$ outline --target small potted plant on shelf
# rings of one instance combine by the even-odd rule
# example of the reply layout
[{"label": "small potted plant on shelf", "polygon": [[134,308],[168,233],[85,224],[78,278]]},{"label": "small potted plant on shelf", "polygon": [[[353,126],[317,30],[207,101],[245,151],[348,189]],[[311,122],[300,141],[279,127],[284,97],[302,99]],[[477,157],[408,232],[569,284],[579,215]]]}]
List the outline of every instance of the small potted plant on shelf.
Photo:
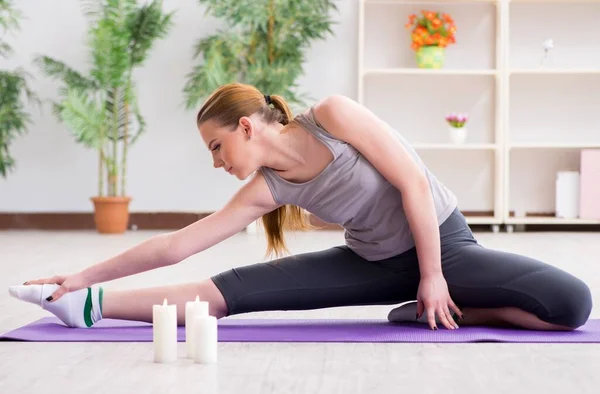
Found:
[{"label": "small potted plant on shelf", "polygon": [[411,37],[412,43],[411,47],[416,53],[417,64],[419,68],[423,68],[438,69],[443,67],[445,58],[445,49],[450,45],[456,43],[455,35],[456,27],[452,18],[449,14],[423,10],[421,17],[416,14],[409,15],[409,21],[406,25],[406,29],[411,29]]},{"label": "small potted plant on shelf", "polygon": [[467,135],[467,129],[465,126],[468,120],[468,115],[461,113],[451,113],[445,118],[448,123],[450,127],[450,139],[453,143],[457,144],[461,144],[465,142]]}]

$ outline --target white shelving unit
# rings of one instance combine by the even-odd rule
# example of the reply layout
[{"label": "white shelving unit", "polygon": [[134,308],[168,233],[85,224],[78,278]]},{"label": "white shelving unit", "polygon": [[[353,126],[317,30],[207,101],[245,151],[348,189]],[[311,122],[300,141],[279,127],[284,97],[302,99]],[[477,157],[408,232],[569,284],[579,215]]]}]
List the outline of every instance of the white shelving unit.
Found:
[{"label": "white shelving unit", "polygon": [[446,75],[496,75],[496,70],[489,70],[481,69],[483,70],[455,69],[442,69],[436,70],[416,69],[406,68],[408,69],[396,68],[388,68],[390,69],[380,68],[378,69],[375,68],[371,69],[367,69],[364,71],[364,75],[428,75],[433,76],[437,75],[441,76]]},{"label": "white shelving unit", "polygon": [[[490,224],[496,232],[503,223],[511,232],[516,224],[600,224],[600,219],[562,219],[551,215],[554,209],[554,185],[552,176],[559,170],[578,170],[577,158],[582,149],[600,149],[600,58],[600,26],[596,22],[600,16],[600,0],[442,0],[432,1],[388,0],[359,0],[358,25],[358,100],[369,108],[407,138],[436,176],[456,193],[470,224]],[[457,26],[457,43],[447,48],[445,67],[437,70],[417,68],[414,51],[410,50],[410,34],[404,27],[409,15],[425,9],[451,14]],[[450,144],[444,117],[449,112],[469,112],[468,143],[461,145]],[[543,55],[542,42],[549,38],[555,39],[555,47],[544,65],[540,64]],[[424,117],[423,107],[431,114]]]}]

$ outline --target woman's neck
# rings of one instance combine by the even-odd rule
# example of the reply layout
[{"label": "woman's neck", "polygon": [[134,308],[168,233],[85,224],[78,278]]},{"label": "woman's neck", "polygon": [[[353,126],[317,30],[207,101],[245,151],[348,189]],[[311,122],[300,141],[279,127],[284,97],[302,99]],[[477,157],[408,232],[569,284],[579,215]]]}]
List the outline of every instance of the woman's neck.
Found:
[{"label": "woman's neck", "polygon": [[289,172],[298,167],[306,163],[305,156],[304,142],[298,132],[298,128],[292,125],[286,126],[279,124],[267,126],[270,128],[264,134],[265,137],[264,142],[264,166],[283,173]]}]

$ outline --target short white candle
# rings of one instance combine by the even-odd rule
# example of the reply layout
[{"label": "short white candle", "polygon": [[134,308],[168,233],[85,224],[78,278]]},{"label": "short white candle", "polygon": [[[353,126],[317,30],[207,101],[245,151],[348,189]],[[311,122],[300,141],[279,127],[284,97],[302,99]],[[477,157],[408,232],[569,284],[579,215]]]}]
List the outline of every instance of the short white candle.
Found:
[{"label": "short white candle", "polygon": [[186,338],[187,358],[194,359],[195,344],[194,337],[195,333],[193,328],[194,318],[202,316],[209,316],[209,306],[208,302],[199,300],[199,296],[197,296],[194,302],[190,301],[186,302],[185,317],[185,328]]},{"label": "short white candle", "polygon": [[166,298],[162,305],[153,305],[153,333],[154,355],[154,362],[159,363],[169,363],[177,360],[177,305],[168,305]]},{"label": "short white candle", "polygon": [[193,326],[195,334],[195,341],[194,362],[200,364],[213,364],[217,362],[218,335],[217,330],[217,320],[215,316],[202,316],[194,318]]}]

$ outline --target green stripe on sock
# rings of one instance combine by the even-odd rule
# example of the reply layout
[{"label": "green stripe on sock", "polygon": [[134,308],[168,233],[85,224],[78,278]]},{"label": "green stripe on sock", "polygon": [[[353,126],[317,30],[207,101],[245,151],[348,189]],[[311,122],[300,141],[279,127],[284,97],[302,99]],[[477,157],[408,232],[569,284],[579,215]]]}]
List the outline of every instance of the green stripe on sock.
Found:
[{"label": "green stripe on sock", "polygon": [[92,314],[92,294],[91,287],[87,287],[87,295],[85,304],[84,309],[84,320],[87,327],[91,327],[93,325]]},{"label": "green stripe on sock", "polygon": [[103,293],[103,288],[101,287],[99,287],[99,305],[100,315],[102,315],[102,311]]}]

